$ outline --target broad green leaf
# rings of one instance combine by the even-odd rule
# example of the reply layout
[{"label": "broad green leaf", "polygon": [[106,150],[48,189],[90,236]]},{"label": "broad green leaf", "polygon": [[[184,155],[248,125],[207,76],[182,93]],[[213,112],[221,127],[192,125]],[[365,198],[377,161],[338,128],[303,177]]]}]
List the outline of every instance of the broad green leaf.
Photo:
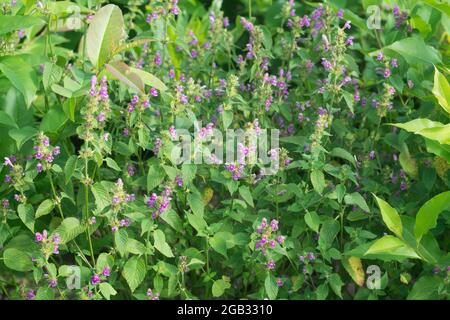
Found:
[{"label": "broad green leaf", "polygon": [[213,237],[209,239],[209,242],[211,246],[215,251],[219,253],[225,257],[227,257],[227,240],[231,239],[233,235],[228,232],[217,232]]},{"label": "broad green leaf", "polygon": [[31,254],[25,251],[14,248],[7,248],[3,253],[3,261],[6,266],[11,269],[16,271],[25,272],[33,270],[33,264]]},{"label": "broad green leaf", "polygon": [[112,295],[116,295],[117,293],[117,292],[109,283],[105,282],[101,282],[99,285],[99,287],[101,294],[106,298],[104,299],[110,300],[110,296]]},{"label": "broad green leaf", "polygon": [[416,36],[400,40],[384,48],[384,50],[389,49],[394,51],[398,53],[403,56],[408,63],[413,64],[419,63],[432,64],[437,64],[442,63],[441,55],[438,50],[431,46],[425,43],[425,41],[420,37]]},{"label": "broad green leaf", "polygon": [[125,40],[126,34],[124,28],[124,22],[121,10],[117,5],[109,4],[98,10],[88,28],[86,38],[86,51],[89,58],[93,65],[98,69],[111,58],[116,48],[118,48],[124,38]]},{"label": "broad green leaf", "polygon": [[342,287],[344,284],[339,275],[340,274],[334,273],[330,275],[329,282],[331,288],[336,295],[342,299]]},{"label": "broad green leaf", "polygon": [[278,288],[275,277],[269,273],[268,273],[265,279],[265,290],[267,295],[270,300],[272,300],[276,299],[278,292]]},{"label": "broad green leaf", "polygon": [[356,192],[353,193],[345,195],[344,200],[347,205],[356,205],[366,212],[370,213],[370,210],[365,200],[361,195],[360,193]]},{"label": "broad green leaf", "polygon": [[419,210],[416,217],[416,221],[414,229],[414,234],[418,242],[420,242],[421,238],[430,230],[436,227],[438,218],[441,212],[449,208],[450,206],[450,191],[439,194],[426,202]]},{"label": "broad green leaf", "polygon": [[165,172],[160,166],[156,165],[150,165],[149,168],[147,176],[147,191],[149,192],[161,184],[165,176]]},{"label": "broad green leaf", "polygon": [[0,57],[0,70],[10,81],[15,88],[21,92],[25,100],[27,106],[28,108],[36,97],[37,85],[38,82],[36,73],[32,66],[26,61],[22,57],[18,56],[8,56]]},{"label": "broad green leaf", "polygon": [[68,120],[68,118],[62,108],[57,107],[59,108],[53,108],[48,111],[42,120],[40,126],[40,130],[46,133],[56,133],[61,130]]},{"label": "broad green leaf", "polygon": [[319,245],[322,249],[326,249],[331,247],[335,238],[339,231],[340,225],[339,227],[339,222],[333,219],[332,220],[328,220],[324,222],[321,229],[320,228],[319,241]]},{"label": "broad green leaf", "polygon": [[1,124],[12,127],[18,128],[18,127],[15,121],[10,115],[5,112],[1,110],[0,111],[0,124]]},{"label": "broad green leaf", "polygon": [[61,237],[61,243],[65,244],[66,243],[74,239],[79,235],[85,231],[86,227],[80,223],[79,219],[72,217],[70,217],[63,220],[60,225],[53,233],[58,233]]},{"label": "broad green leaf", "polygon": [[44,25],[45,21],[38,17],[33,16],[11,15],[2,15],[0,22],[0,35],[14,31],[40,25]]},{"label": "broad green leaf", "polygon": [[32,205],[28,204],[19,204],[18,209],[17,207],[18,214],[20,218],[27,228],[34,232],[35,217],[34,212]]},{"label": "broad green leaf", "polygon": [[414,258],[421,259],[416,252],[404,242],[398,238],[390,235],[386,235],[379,239],[374,242],[366,252],[365,255],[376,254],[384,254],[403,257],[410,258]]},{"label": "broad green leaf", "polygon": [[354,157],[351,153],[344,149],[336,147],[335,149],[334,147],[330,154],[332,156],[341,158],[346,160],[353,164],[356,168],[356,161]]},{"label": "broad green leaf", "polygon": [[254,207],[253,198],[250,190],[248,186],[242,186],[240,187],[239,188],[239,193],[246,202],[252,207]]},{"label": "broad green leaf", "polygon": [[20,150],[23,145],[29,140],[33,138],[37,133],[36,129],[32,127],[27,126],[19,129],[14,128],[10,130],[9,131],[8,133],[10,137],[16,141],[17,149]]},{"label": "broad green leaf", "polygon": [[91,190],[94,196],[96,205],[98,210],[102,210],[106,207],[111,204],[111,199],[108,192],[107,188],[103,185],[101,183],[97,182],[91,188]]},{"label": "broad green leaf", "polygon": [[112,76],[122,82],[134,91],[145,95],[145,87],[144,83],[139,75],[132,71],[128,65],[121,61],[117,61],[106,64],[106,68]]},{"label": "broad green leaf", "polygon": [[439,297],[438,291],[440,286],[442,285],[442,278],[435,276],[436,277],[428,276],[421,276],[415,283],[408,295],[407,300],[426,300],[428,299],[433,300],[437,300]]},{"label": "broad green leaf", "polygon": [[230,288],[231,286],[229,279],[226,278],[226,277],[222,277],[224,278],[214,281],[214,282],[212,286],[212,293],[214,297],[218,297],[222,296],[225,290]]},{"label": "broad green leaf", "polygon": [[158,78],[152,74],[143,70],[132,67],[130,67],[131,72],[132,72],[140,77],[140,78],[144,84],[155,88],[162,92],[166,91],[167,90],[167,86]]},{"label": "broad green leaf", "polygon": [[186,215],[186,216],[188,219],[188,221],[193,228],[197,231],[199,236],[206,236],[206,230],[208,226],[206,222],[203,218],[203,217],[198,215],[187,212]]},{"label": "broad green leaf", "polygon": [[132,292],[134,292],[138,286],[142,283],[145,278],[146,274],[146,265],[145,260],[141,257],[134,256],[128,260],[125,264],[122,273],[123,276],[127,282]]},{"label": "broad green leaf", "polygon": [[192,211],[195,215],[203,217],[204,209],[205,206],[202,198],[200,194],[196,193],[191,193],[187,195],[187,200]]},{"label": "broad green leaf", "polygon": [[397,210],[392,207],[385,201],[379,198],[375,195],[374,196],[380,209],[381,214],[384,222],[388,228],[390,230],[395,234],[400,237],[402,237],[402,230],[403,232],[402,223],[400,217],[397,211]]},{"label": "broad green leaf", "polygon": [[315,191],[321,195],[322,195],[324,189],[326,185],[326,184],[323,172],[319,170],[315,169],[311,172],[310,176],[311,182]]},{"label": "broad green leaf", "polygon": [[166,240],[164,233],[160,230],[158,229],[154,231],[154,247],[165,256],[170,258],[174,256],[170,247],[167,243]]},{"label": "broad green leaf", "polygon": [[121,171],[121,169],[118,165],[114,159],[108,157],[108,158],[105,159],[107,166],[112,169],[116,171]]},{"label": "broad green leaf", "polygon": [[319,232],[320,220],[320,219],[319,215],[315,212],[308,212],[306,213],[305,214],[304,219],[306,223],[311,229],[317,233]]},{"label": "broad green leaf", "polygon": [[36,219],[40,217],[48,214],[52,211],[55,206],[54,202],[48,198],[41,203],[36,211],[35,217]]},{"label": "broad green leaf", "polygon": [[435,68],[434,81],[434,85],[432,91],[442,108],[448,113],[450,113],[450,86],[447,80],[444,75],[440,73],[436,67]]},{"label": "broad green leaf", "polygon": [[66,184],[69,182],[74,173],[76,169],[77,163],[77,156],[75,155],[73,155],[69,157],[66,163],[64,170],[65,180]]},{"label": "broad green leaf", "polygon": [[431,128],[439,127],[443,127],[445,125],[444,124],[424,118],[419,118],[413,120],[406,123],[394,123],[390,125],[392,125],[403,129],[409,132],[417,133],[424,129]]},{"label": "broad green leaf", "polygon": [[55,296],[53,289],[49,287],[41,287],[37,290],[35,300],[52,300],[56,297]]}]

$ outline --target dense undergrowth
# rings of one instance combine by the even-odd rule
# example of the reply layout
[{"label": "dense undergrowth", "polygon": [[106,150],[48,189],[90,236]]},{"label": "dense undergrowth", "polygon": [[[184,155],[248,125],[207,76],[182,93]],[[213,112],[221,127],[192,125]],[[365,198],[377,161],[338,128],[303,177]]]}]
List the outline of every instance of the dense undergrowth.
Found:
[{"label": "dense undergrowth", "polygon": [[[272,0],[236,1],[165,0],[161,1],[0,1],[0,180],[0,299],[210,299],[214,298],[275,299],[449,299],[450,188],[450,88],[448,82],[450,7],[443,1],[333,1],[319,2]],[[279,146],[270,146],[265,155],[277,165],[269,172],[263,162],[251,160],[251,138],[232,145],[239,151],[237,159],[221,159],[207,147],[209,142],[226,130],[243,130],[262,139],[266,129],[279,135]],[[185,145],[195,152],[182,163],[173,160]]]}]

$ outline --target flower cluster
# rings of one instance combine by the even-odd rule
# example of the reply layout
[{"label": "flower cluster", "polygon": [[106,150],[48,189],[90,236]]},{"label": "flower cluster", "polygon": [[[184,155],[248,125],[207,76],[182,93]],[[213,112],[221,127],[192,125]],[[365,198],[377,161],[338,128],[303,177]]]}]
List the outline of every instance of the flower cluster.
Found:
[{"label": "flower cluster", "polygon": [[[269,224],[267,218],[263,218],[260,225],[257,227],[256,231],[258,235],[259,239],[257,241],[255,245],[255,249],[260,250],[264,256],[268,256],[269,251],[279,245],[283,244],[285,240],[285,237],[276,233],[279,229],[279,222],[274,218]],[[267,260],[266,267],[268,269],[275,269],[275,263],[272,258]]]},{"label": "flower cluster", "polygon": [[[172,196],[173,189],[167,186],[161,193],[159,196],[155,193],[152,193],[150,197],[148,197],[147,202],[147,206],[153,210],[151,216],[154,220],[155,219],[165,212],[168,208],[172,199],[171,194]],[[182,185],[182,180],[178,180],[177,184],[180,181]]]},{"label": "flower cluster", "polygon": [[161,293],[154,293],[152,289],[148,288],[150,289],[148,289],[146,294],[149,300],[159,300],[160,294]]},{"label": "flower cluster", "polygon": [[46,260],[53,254],[59,254],[59,246],[61,242],[61,238],[59,234],[57,233],[56,233],[51,236],[50,237],[47,231],[48,230],[43,230],[42,233],[36,232],[35,237],[36,242],[43,244],[41,250]]},{"label": "flower cluster", "polygon": [[105,266],[100,274],[95,273],[90,279],[90,283],[95,286],[96,285],[103,281],[105,281],[110,275],[111,274],[111,270],[109,266]]},{"label": "flower cluster", "polygon": [[36,169],[39,173],[45,170],[48,170],[52,165],[55,157],[59,155],[61,151],[59,146],[52,147],[50,144],[50,139],[41,132],[38,136],[34,150],[35,152],[34,157],[40,162],[36,165]]}]

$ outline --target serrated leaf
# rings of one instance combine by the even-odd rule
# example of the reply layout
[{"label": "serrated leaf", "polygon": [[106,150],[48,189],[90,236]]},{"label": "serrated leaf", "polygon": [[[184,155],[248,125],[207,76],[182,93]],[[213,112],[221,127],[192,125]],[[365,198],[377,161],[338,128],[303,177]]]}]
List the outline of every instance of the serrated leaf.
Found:
[{"label": "serrated leaf", "polygon": [[122,273],[123,276],[127,282],[132,292],[134,292],[136,289],[142,282],[145,278],[146,272],[146,265],[144,259],[141,257],[134,256],[128,260],[125,264]]},{"label": "serrated leaf", "polygon": [[54,209],[55,205],[53,201],[49,199],[47,199],[41,203],[36,211],[35,217],[36,219],[40,217],[48,214]]}]

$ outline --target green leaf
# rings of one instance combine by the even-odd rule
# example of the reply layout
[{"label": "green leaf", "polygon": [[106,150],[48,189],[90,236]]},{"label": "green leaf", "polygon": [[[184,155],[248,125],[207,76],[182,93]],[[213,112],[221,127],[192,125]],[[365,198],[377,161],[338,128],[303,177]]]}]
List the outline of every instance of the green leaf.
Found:
[{"label": "green leaf", "polygon": [[164,233],[160,230],[158,229],[156,230],[155,230],[153,235],[154,237],[154,247],[165,256],[170,258],[174,256],[170,247],[167,243],[166,240]]},{"label": "green leaf", "polygon": [[36,212],[35,217],[36,219],[40,217],[48,214],[54,209],[55,205],[53,201],[49,199],[46,199],[40,204]]},{"label": "green leaf", "polygon": [[441,54],[434,47],[427,45],[421,37],[416,36],[400,40],[384,48],[383,50],[389,49],[394,51],[398,53],[403,56],[408,63],[413,64],[419,63],[432,64],[437,64],[442,63]]},{"label": "green leaf", "polygon": [[351,205],[356,205],[366,212],[370,213],[370,210],[365,200],[361,195],[361,194],[357,192],[353,192],[355,193],[345,195],[344,200],[346,204]]},{"label": "green leaf", "polygon": [[310,176],[311,182],[315,191],[321,195],[326,185],[324,175],[322,171],[315,169],[311,172]]},{"label": "green leaf", "polygon": [[382,218],[384,222],[388,228],[390,230],[399,237],[403,237],[402,236],[403,229],[401,219],[396,209],[392,208],[387,202],[379,198],[375,195],[373,195],[375,198],[377,202],[381,212]]},{"label": "green leaf", "polygon": [[206,236],[206,230],[208,226],[206,222],[203,218],[202,216],[197,216],[199,215],[188,213],[187,211],[186,216],[188,219],[188,221],[193,228],[198,232],[199,236]]},{"label": "green leaf", "polygon": [[177,231],[180,232],[184,229],[183,228],[181,220],[177,213],[174,210],[171,209],[167,210],[159,217],[166,222],[173,228]]},{"label": "green leaf", "polygon": [[108,191],[105,186],[104,187],[101,183],[97,182],[91,188],[91,190],[94,196],[96,205],[98,210],[102,210],[106,207],[111,204],[111,200]]},{"label": "green leaf", "polygon": [[114,235],[114,239],[115,245],[117,249],[121,256],[123,256],[126,254],[128,239],[128,235],[127,231],[123,228],[120,228]]},{"label": "green leaf", "polygon": [[151,165],[150,164],[149,169],[147,176],[147,191],[149,192],[161,184],[165,176],[165,172],[160,166],[156,165]]},{"label": "green leaf", "polygon": [[442,108],[448,113],[450,113],[450,86],[447,80],[444,75],[440,73],[436,67],[435,68],[434,81],[434,85],[432,91]]},{"label": "green leaf", "polygon": [[409,152],[401,152],[399,158],[400,165],[401,165],[403,169],[409,176],[413,178],[417,178],[418,172],[418,166],[416,160],[412,158]]},{"label": "green leaf", "polygon": [[41,287],[37,290],[35,300],[52,300],[55,298],[54,291],[49,287]]},{"label": "green leaf", "polygon": [[276,299],[278,292],[278,288],[275,277],[269,273],[268,273],[265,279],[265,290],[267,295],[270,300],[272,300]]},{"label": "green leaf", "polygon": [[167,86],[158,78],[152,74],[143,70],[132,67],[130,67],[131,72],[139,76],[143,83],[147,85],[155,88],[162,92],[166,91],[167,90]]},{"label": "green leaf", "polygon": [[190,207],[195,215],[200,216],[202,217],[204,212],[204,203],[202,198],[200,194],[196,193],[190,193],[189,195],[188,193],[187,200],[188,202]]},{"label": "green leaf", "polygon": [[64,244],[74,239],[79,235],[84,232],[86,227],[80,223],[79,219],[72,217],[70,217],[63,220],[60,225],[53,233],[58,233],[61,237],[61,243]]},{"label": "green leaf", "polygon": [[311,229],[317,233],[319,232],[320,220],[320,219],[319,215],[315,212],[307,212],[304,217],[304,219],[306,223]]},{"label": "green leaf", "polygon": [[44,25],[45,21],[38,17],[33,16],[11,15],[2,15],[0,22],[0,35],[14,31],[31,27],[39,25]]},{"label": "green leaf", "polygon": [[126,36],[123,17],[120,9],[117,5],[109,4],[98,10],[89,26],[86,36],[86,51],[89,58],[93,65],[98,69],[112,57],[114,50],[118,48],[121,42]]},{"label": "green leaf", "polygon": [[0,69],[3,73],[10,81],[15,88],[21,92],[24,98],[24,99],[28,108],[36,97],[37,85],[38,82],[36,73],[32,66],[20,56],[5,56],[0,58]]},{"label": "green leaf", "polygon": [[116,295],[117,293],[117,292],[109,283],[105,282],[101,282],[99,285],[99,287],[101,294],[106,298],[104,299],[110,300],[110,296],[112,295]]},{"label": "green leaf", "polygon": [[342,292],[341,294],[342,287],[344,284],[341,279],[339,275],[340,274],[334,273],[330,275],[329,282],[331,288],[336,295],[342,299]]},{"label": "green leaf", "polygon": [[12,139],[16,141],[18,151],[22,147],[24,143],[31,139],[37,134],[37,130],[35,128],[27,126],[19,129],[14,128],[14,129],[9,130],[8,134]]},{"label": "green leaf", "polygon": [[409,246],[404,242],[398,238],[390,235],[387,235],[375,241],[365,253],[364,255],[377,254],[385,254],[395,256],[410,258],[416,258],[420,259],[417,253]]},{"label": "green leaf", "polygon": [[419,210],[417,214],[416,219],[414,230],[414,234],[418,242],[420,242],[421,238],[430,230],[436,227],[438,218],[441,212],[449,208],[450,206],[450,191],[439,194],[426,202]]},{"label": "green leaf", "polygon": [[18,127],[14,119],[8,114],[4,111],[0,110],[0,124],[13,127],[18,128]]},{"label": "green leaf", "polygon": [[214,297],[218,297],[222,296],[225,290],[230,288],[231,286],[229,279],[226,278],[226,277],[222,277],[224,278],[214,281],[214,282],[212,286],[212,293]]},{"label": "green leaf", "polygon": [[19,204],[18,209],[17,207],[18,214],[23,223],[27,226],[27,228],[34,232],[34,222],[35,224],[34,211],[32,205],[28,204]]},{"label": "green leaf", "polygon": [[112,169],[116,171],[121,171],[121,169],[118,165],[114,159],[108,157],[108,158],[105,159],[106,161],[107,166]]},{"label": "green leaf", "polygon": [[222,255],[227,258],[227,240],[231,239],[233,235],[228,232],[217,232],[213,237],[209,239],[209,242],[211,246],[214,250]]},{"label": "green leaf", "polygon": [[340,158],[346,160],[352,164],[356,167],[356,162],[355,157],[353,157],[351,153],[341,148],[333,148],[330,153],[331,156]]},{"label": "green leaf", "polygon": [[125,264],[122,273],[123,276],[127,282],[132,292],[134,292],[136,288],[140,285],[145,278],[146,272],[146,265],[145,260],[141,257],[134,256],[128,260]]},{"label": "green leaf", "polygon": [[48,90],[54,83],[58,83],[60,81],[64,71],[61,67],[54,63],[48,62],[46,62],[44,66],[44,70],[43,77],[42,79],[45,90]]},{"label": "green leaf", "polygon": [[126,244],[126,251],[133,254],[140,255],[146,253],[146,246],[142,243],[132,238],[128,238]]},{"label": "green leaf", "polygon": [[46,114],[42,120],[40,126],[40,130],[46,133],[57,133],[66,123],[68,119],[68,118],[64,112],[61,108],[51,108]]},{"label": "green leaf", "polygon": [[128,65],[121,61],[116,61],[109,64],[106,64],[106,68],[112,76],[122,82],[134,91],[145,95],[145,87],[144,83],[138,74],[132,71]]},{"label": "green leaf", "polygon": [[407,300],[426,300],[428,299],[433,300],[437,300],[439,297],[438,290],[442,283],[442,279],[438,277],[426,276],[421,276],[415,283],[408,295]]},{"label": "green leaf", "polygon": [[243,186],[239,187],[239,193],[246,202],[252,207],[254,207],[254,204],[252,195],[250,190],[248,186]]},{"label": "green leaf", "polygon": [[76,169],[77,163],[77,156],[75,155],[73,155],[69,157],[66,163],[64,170],[65,179],[65,183],[68,184]]},{"label": "green leaf", "polygon": [[191,164],[183,163],[181,168],[182,176],[184,183],[187,184],[189,183],[195,178],[197,170],[197,166],[195,164]]},{"label": "green leaf", "polygon": [[33,264],[31,254],[25,251],[14,248],[9,248],[4,251],[3,256],[3,261],[6,266],[11,269],[16,271],[25,272],[33,270]]},{"label": "green leaf", "polygon": [[331,247],[335,238],[339,231],[340,225],[339,227],[339,222],[333,219],[334,220],[328,220],[324,222],[320,231],[319,240],[319,245],[322,249],[326,249]]}]

